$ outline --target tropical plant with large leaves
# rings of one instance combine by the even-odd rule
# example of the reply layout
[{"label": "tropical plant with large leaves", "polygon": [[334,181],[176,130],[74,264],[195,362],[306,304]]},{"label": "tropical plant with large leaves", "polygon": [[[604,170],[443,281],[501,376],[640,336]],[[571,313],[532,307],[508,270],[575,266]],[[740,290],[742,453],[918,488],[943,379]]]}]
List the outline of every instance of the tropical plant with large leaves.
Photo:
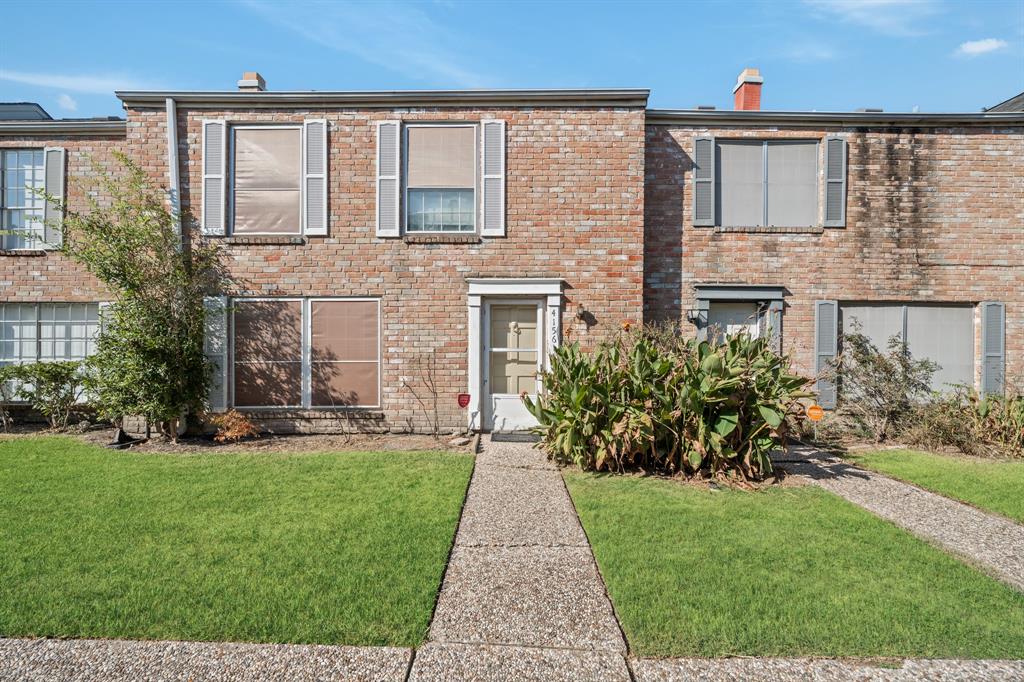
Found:
[{"label": "tropical plant with large leaves", "polygon": [[739,333],[717,344],[687,340],[655,329],[644,328],[620,335],[588,355],[574,342],[556,348],[544,378],[545,391],[534,400],[524,395],[524,403],[537,420],[542,446],[553,460],[594,470],[621,471],[636,468],[663,472],[738,478],[745,481],[761,479],[772,471],[768,455],[772,450],[784,446],[791,417],[802,417],[801,399],[814,395],[806,390],[811,380],[791,372],[789,359],[772,351],[770,340]]}]

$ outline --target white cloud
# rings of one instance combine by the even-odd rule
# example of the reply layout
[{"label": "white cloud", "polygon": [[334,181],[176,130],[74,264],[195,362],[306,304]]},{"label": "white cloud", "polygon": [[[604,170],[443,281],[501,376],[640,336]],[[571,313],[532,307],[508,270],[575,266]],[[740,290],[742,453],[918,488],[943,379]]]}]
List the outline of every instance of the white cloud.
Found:
[{"label": "white cloud", "polygon": [[926,20],[939,12],[939,8],[934,0],[805,0],[805,4],[817,10],[822,14],[834,17],[848,23],[857,24],[883,34],[894,36],[917,36],[927,33]]},{"label": "white cloud", "polygon": [[486,77],[467,65],[479,59],[469,45],[467,37],[456,33],[449,27],[436,22],[419,6],[390,3],[277,4],[260,0],[242,0],[244,5],[271,23],[288,28],[310,41],[340,52],[348,53],[364,61],[402,74],[417,81],[443,81],[445,85],[464,87],[482,87],[489,84]]},{"label": "white cloud", "polygon": [[992,52],[1004,49],[1008,47],[1008,43],[1004,40],[993,38],[987,38],[973,41],[967,41],[961,44],[954,53],[956,56],[971,57],[975,57]]},{"label": "white cloud", "polygon": [[818,43],[810,42],[802,43],[796,42],[789,44],[781,54],[783,58],[796,62],[815,62],[826,61],[834,59],[837,55],[835,50],[827,46]]},{"label": "white cloud", "polygon": [[93,94],[112,94],[114,90],[123,89],[152,89],[153,85],[143,83],[129,76],[116,74],[106,74],[76,75],[26,72],[0,69],[0,80],[20,83],[33,86]]},{"label": "white cloud", "polygon": [[78,105],[77,101],[69,95],[65,93],[63,93],[58,96],[57,101],[59,107],[64,110],[72,112],[77,111]]}]

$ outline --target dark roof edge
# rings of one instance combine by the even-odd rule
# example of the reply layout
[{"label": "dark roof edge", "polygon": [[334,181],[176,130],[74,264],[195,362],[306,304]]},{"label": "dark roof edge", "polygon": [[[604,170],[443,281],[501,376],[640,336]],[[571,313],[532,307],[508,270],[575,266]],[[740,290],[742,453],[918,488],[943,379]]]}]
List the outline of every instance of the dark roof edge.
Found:
[{"label": "dark roof edge", "polygon": [[799,112],[779,111],[685,110],[647,109],[645,122],[650,125],[670,125],[675,124],[698,125],[772,125],[795,126],[832,125],[851,126],[938,126],[963,125],[1024,125],[1024,112],[936,113],[886,112]]},{"label": "dark roof edge", "polygon": [[186,105],[214,107],[220,106],[275,107],[287,105],[298,105],[312,107],[342,106],[349,107],[451,106],[484,105],[551,106],[596,106],[645,107],[650,93],[647,89],[529,89],[507,90],[433,90],[411,91],[280,91],[258,92],[220,91],[118,91],[114,93],[127,106],[163,106],[168,97]]},{"label": "dark roof edge", "polygon": [[1024,110],[1024,91],[1007,99],[997,104],[985,109],[986,112],[1021,111]]},{"label": "dark roof edge", "polygon": [[30,121],[0,121],[0,134],[111,134],[126,135],[127,122],[122,120],[32,120]]}]

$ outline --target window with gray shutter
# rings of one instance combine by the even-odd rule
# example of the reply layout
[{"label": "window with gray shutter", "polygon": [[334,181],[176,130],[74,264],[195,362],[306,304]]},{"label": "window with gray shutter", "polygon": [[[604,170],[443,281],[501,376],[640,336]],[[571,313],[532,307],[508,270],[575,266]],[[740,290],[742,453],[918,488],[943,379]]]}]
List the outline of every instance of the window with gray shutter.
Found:
[{"label": "window with gray shutter", "polygon": [[227,345],[227,298],[222,296],[204,297],[204,316],[205,320],[204,335],[204,352],[213,369],[209,386],[208,403],[211,412],[224,412],[228,407],[227,390]]},{"label": "window with gray shutter", "polygon": [[729,141],[718,142],[716,159],[718,198],[717,202],[718,224],[726,226],[765,226],[764,145],[763,141]]},{"label": "window with gray shutter", "polygon": [[505,120],[485,120],[481,122],[483,139],[482,168],[481,235],[491,237],[506,236],[505,186],[506,164]]},{"label": "window with gray shutter", "polygon": [[382,121],[377,123],[377,168],[376,191],[376,234],[380,237],[400,237],[400,231],[400,133],[401,125],[400,121]]},{"label": "window with gray shutter", "polygon": [[66,161],[66,150],[62,148],[49,147],[44,150],[45,156],[45,193],[55,201],[47,201],[45,208],[45,218],[44,239],[47,247],[58,248],[62,245],[63,237],[63,203],[65,195]]},{"label": "window with gray shutter", "polygon": [[844,227],[846,223],[847,152],[847,144],[844,139],[836,137],[828,137],[825,142],[825,196],[824,227]]},{"label": "window with gray shutter", "polygon": [[1005,383],[1005,304],[998,302],[982,302],[981,306],[982,328],[982,366],[981,389],[983,394],[990,395],[1003,395]]},{"label": "window with gray shutter", "polygon": [[821,374],[832,371],[832,362],[837,354],[838,338],[838,303],[834,301],[815,301],[815,357],[816,361],[815,370],[819,377],[817,382],[818,404],[822,407],[828,409],[834,409],[836,405],[837,388],[834,375],[822,379]]},{"label": "window with gray shutter", "polygon": [[202,170],[203,174],[202,197],[202,214],[201,225],[203,234],[216,236],[225,234],[226,176],[226,126],[224,121],[212,121],[208,120],[203,122],[203,153]]},{"label": "window with gray shutter", "polygon": [[306,120],[304,124],[304,201],[303,212],[304,234],[319,236],[328,234],[328,184],[327,177],[328,155],[328,122],[324,120]]},{"label": "window with gray shutter", "polygon": [[715,174],[716,178],[715,224],[730,227],[806,227],[818,224],[818,142],[814,140],[720,140],[716,142]]},{"label": "window with gray shutter", "polygon": [[693,192],[693,226],[714,226],[716,222],[716,196],[715,183],[716,173],[715,169],[716,151],[715,141],[713,137],[698,137],[694,141],[693,168],[692,172]]}]

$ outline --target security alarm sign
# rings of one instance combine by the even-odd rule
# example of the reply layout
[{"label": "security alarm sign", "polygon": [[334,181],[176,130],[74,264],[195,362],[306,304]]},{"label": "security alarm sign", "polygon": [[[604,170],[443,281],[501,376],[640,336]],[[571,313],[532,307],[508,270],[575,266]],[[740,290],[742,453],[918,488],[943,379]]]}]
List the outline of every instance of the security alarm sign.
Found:
[{"label": "security alarm sign", "polygon": [[824,410],[820,405],[815,404],[807,407],[806,412],[807,417],[812,421],[819,421],[823,418],[824,414]]},{"label": "security alarm sign", "polygon": [[457,397],[457,403],[460,408],[465,408],[469,405],[470,399],[470,394],[466,393],[460,393]]}]

